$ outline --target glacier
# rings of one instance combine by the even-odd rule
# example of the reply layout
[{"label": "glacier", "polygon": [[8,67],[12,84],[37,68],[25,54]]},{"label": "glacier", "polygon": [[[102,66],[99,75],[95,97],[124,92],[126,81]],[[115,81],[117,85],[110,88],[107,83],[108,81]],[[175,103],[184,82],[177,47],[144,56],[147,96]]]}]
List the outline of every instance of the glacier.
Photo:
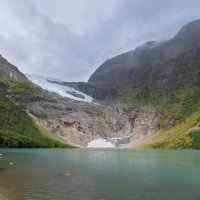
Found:
[{"label": "glacier", "polygon": [[[69,98],[73,100],[81,101],[85,102],[89,102],[89,103],[93,102],[93,98],[87,95],[82,92],[78,91],[73,88],[67,86],[61,85],[64,82],[60,80],[48,77],[45,77],[37,75],[29,74],[25,74],[27,78],[35,84],[41,87],[41,88],[50,92],[54,92],[60,95],[61,96]],[[59,83],[60,84],[53,83],[48,81],[48,80],[55,81]],[[73,93],[77,95],[77,96],[72,95]],[[81,97],[78,97],[79,96]],[[81,98],[82,97],[84,98]]]}]

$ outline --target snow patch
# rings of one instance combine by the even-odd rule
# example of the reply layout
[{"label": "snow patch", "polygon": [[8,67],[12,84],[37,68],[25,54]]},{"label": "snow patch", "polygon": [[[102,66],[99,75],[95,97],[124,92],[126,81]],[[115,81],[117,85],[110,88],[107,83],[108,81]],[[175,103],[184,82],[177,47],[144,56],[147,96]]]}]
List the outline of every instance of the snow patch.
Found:
[{"label": "snow patch", "polygon": [[[46,79],[55,81],[54,80],[59,83],[63,83],[62,81],[55,79],[47,77],[37,76],[39,75],[26,74],[26,77],[31,81],[39,86],[43,89],[47,90],[51,92],[54,92],[60,95],[61,96],[67,97],[74,100],[88,102],[93,102],[93,98],[81,92],[76,90],[73,88],[67,86],[56,84],[57,83],[48,82]],[[75,94],[77,94],[77,96],[70,95],[74,93]],[[78,95],[79,95],[84,98],[79,98]]]},{"label": "snow patch", "polygon": [[92,140],[92,141],[88,143],[87,147],[90,148],[112,148],[119,147],[121,145],[130,143],[130,138],[131,140],[132,133],[128,136],[118,137],[114,137],[107,139],[98,139]]},{"label": "snow patch", "polygon": [[107,140],[105,139],[94,139],[96,140],[92,140],[92,141],[88,143],[87,147],[90,148],[113,148],[116,146]]}]

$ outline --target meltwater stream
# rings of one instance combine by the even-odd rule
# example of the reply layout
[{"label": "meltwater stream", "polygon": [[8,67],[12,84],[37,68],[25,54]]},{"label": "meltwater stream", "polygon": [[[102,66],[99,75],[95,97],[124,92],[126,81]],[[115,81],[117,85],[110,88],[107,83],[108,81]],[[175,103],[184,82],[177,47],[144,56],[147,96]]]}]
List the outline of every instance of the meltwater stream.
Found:
[{"label": "meltwater stream", "polygon": [[[200,151],[191,150],[177,151],[145,151],[123,150],[82,150],[76,149],[70,150],[48,149],[1,149],[2,157],[0,160],[0,198],[10,200],[196,200],[200,199]],[[12,165],[8,164],[12,161]]]}]

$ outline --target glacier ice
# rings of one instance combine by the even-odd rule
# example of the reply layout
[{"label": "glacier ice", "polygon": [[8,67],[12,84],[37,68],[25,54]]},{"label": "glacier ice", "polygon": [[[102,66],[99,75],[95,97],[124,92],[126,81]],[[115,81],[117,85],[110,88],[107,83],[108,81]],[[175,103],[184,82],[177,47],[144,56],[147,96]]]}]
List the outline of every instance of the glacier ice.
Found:
[{"label": "glacier ice", "polygon": [[[55,79],[47,77],[45,77],[37,75],[30,74],[26,74],[26,77],[31,81],[39,86],[43,89],[47,90],[51,92],[54,92],[60,95],[61,96],[67,97],[74,100],[88,102],[93,102],[93,98],[81,92],[76,90],[73,88],[67,86],[61,85],[60,84],[63,83],[62,81]],[[83,96],[83,98],[76,96],[70,95],[73,93],[74,93],[78,95]],[[48,81],[46,80],[50,80],[58,82],[59,84],[54,83]],[[70,93],[67,93],[68,92]]]}]

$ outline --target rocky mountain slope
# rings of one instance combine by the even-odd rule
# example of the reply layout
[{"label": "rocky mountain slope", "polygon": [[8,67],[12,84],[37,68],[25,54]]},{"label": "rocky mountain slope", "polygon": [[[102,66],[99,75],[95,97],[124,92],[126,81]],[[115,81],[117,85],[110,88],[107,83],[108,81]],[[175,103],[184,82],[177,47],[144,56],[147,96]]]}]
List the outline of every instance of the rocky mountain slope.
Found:
[{"label": "rocky mountain slope", "polygon": [[44,127],[47,130],[54,133],[63,139],[67,143],[76,146],[82,147],[86,147],[89,142],[95,139],[101,138],[108,139],[115,137],[121,137],[129,135],[134,132],[139,135],[148,134],[153,132],[158,129],[158,118],[159,114],[152,108],[147,106],[143,108],[126,104],[104,105],[91,104],[87,103],[70,100],[52,93],[44,92],[42,98],[40,98],[36,101],[27,98],[23,99],[18,99],[21,103],[31,114],[37,123]]},{"label": "rocky mountain slope", "polygon": [[[46,135],[54,139],[58,139],[64,143],[80,147],[86,147],[88,143],[95,139],[101,138],[108,139],[115,137],[121,137],[129,135],[134,132],[140,135],[151,133],[158,129],[158,121],[159,113],[150,106],[142,107],[130,104],[107,102],[95,102],[97,103],[76,101],[67,97],[63,97],[55,93],[47,91],[32,83],[15,67],[3,59],[1,66],[0,87],[1,95],[4,100],[1,101],[4,111],[0,119],[2,135],[2,140],[10,141],[12,137],[19,137],[21,132],[18,126],[11,128],[12,123],[14,123],[15,119],[9,123],[9,127],[4,125],[8,123],[3,118],[3,116],[8,114],[8,121],[11,116],[9,107],[12,103],[13,108],[16,107],[17,112],[13,113],[12,118],[15,115],[22,125],[27,120],[31,121],[30,116],[39,127],[43,127],[49,133]],[[34,138],[34,134],[41,134],[39,129],[35,128],[35,132],[32,137],[25,125],[22,129],[23,137],[29,136]],[[26,145],[19,142],[22,147]],[[24,139],[20,137],[19,141]],[[5,146],[9,144],[4,142]],[[12,134],[8,131],[13,131]]]},{"label": "rocky mountain slope", "polygon": [[23,97],[23,98],[27,98],[33,95],[41,96],[41,91],[32,84],[18,69],[1,56],[0,59],[0,147],[42,147],[46,148],[53,147],[60,147],[69,148],[70,146],[60,143],[57,138],[50,138],[45,130],[42,129],[36,125],[28,114],[28,110],[26,113],[24,108],[22,108],[21,102],[19,102],[15,99]]},{"label": "rocky mountain slope", "polygon": [[[187,147],[190,145],[184,145],[186,136],[180,137],[188,132],[188,128],[196,127],[199,121],[200,113],[199,105],[200,101],[200,20],[196,20],[187,24],[171,39],[164,42],[148,42],[142,46],[132,51],[120,55],[114,58],[108,60],[99,67],[89,79],[88,84],[105,84],[114,87],[117,91],[119,98],[132,103],[142,102],[146,105],[152,105],[163,112],[163,117],[160,118],[160,129],[165,131],[161,131],[163,135],[158,134],[156,140],[155,135],[151,135],[152,138],[151,143],[157,141],[158,145],[153,145],[153,147],[162,147],[167,146],[172,148]],[[191,140],[190,135],[188,141],[199,140],[199,134],[196,134]],[[178,131],[172,131],[173,136],[169,134],[171,129],[177,130],[176,127],[178,127]],[[189,127],[187,125],[187,120],[191,121]],[[158,141],[161,141],[160,145]]]},{"label": "rocky mountain slope", "polygon": [[[186,130],[198,124],[199,119],[190,116],[199,116],[200,88],[200,20],[196,20],[187,24],[172,38],[163,42],[150,41],[132,51],[119,55],[104,62],[90,77],[88,83],[64,83],[67,85],[71,85],[79,90],[88,94],[96,99],[122,101],[133,105],[146,106],[150,106],[159,113],[163,113],[160,116],[158,125],[161,130],[167,130],[173,128],[182,124],[184,128],[185,123],[189,118],[191,122],[190,126],[182,129],[181,134],[185,134]],[[181,133],[172,131],[175,138],[177,133]],[[167,137],[163,137],[166,139],[161,138],[160,140],[171,139]],[[166,136],[169,135],[167,131]]]}]

